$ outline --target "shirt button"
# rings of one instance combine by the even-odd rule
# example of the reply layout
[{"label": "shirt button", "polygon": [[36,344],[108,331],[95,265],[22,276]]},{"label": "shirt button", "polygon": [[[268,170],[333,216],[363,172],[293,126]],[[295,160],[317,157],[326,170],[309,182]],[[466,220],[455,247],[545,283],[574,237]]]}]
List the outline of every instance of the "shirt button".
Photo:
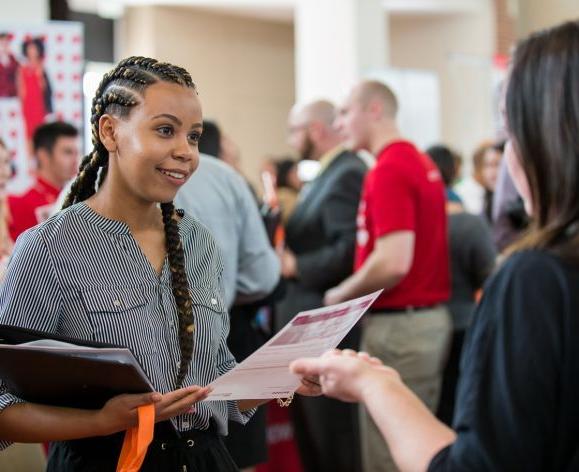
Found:
[{"label": "shirt button", "polygon": [[217,300],[214,298],[211,299],[211,304],[214,305],[218,304],[217,303]]},{"label": "shirt button", "polygon": [[122,304],[120,300],[114,300],[113,304],[117,307],[120,307]]}]

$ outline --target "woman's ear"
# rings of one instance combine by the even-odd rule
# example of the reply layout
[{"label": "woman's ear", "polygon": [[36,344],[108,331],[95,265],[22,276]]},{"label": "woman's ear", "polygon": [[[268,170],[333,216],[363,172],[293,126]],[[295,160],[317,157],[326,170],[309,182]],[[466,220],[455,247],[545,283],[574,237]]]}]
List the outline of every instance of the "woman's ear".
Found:
[{"label": "woman's ear", "polygon": [[114,152],[117,150],[116,133],[116,128],[117,122],[116,118],[108,114],[105,114],[100,117],[99,122],[99,138],[101,142],[107,150],[109,152]]}]

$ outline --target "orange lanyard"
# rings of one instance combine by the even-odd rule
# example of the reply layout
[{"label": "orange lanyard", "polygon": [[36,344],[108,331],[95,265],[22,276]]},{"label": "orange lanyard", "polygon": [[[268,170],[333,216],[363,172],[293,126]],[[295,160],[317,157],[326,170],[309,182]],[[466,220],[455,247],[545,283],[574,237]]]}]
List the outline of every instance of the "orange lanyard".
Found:
[{"label": "orange lanyard", "polygon": [[138,472],[144,460],[149,445],[153,439],[155,419],[155,406],[151,404],[138,407],[138,425],[126,431],[124,440],[117,468],[117,472]]}]

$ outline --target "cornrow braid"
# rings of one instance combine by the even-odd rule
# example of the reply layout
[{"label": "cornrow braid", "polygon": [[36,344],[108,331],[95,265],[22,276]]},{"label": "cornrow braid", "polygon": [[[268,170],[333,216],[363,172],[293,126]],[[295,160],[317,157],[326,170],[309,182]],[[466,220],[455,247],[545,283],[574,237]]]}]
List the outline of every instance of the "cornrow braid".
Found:
[{"label": "cornrow braid", "polygon": [[[92,196],[97,191],[97,178],[99,189],[106,179],[108,168],[109,154],[100,139],[99,132],[99,123],[102,116],[108,114],[124,118],[128,116],[132,108],[139,104],[147,87],[159,81],[174,83],[197,90],[188,72],[182,68],[150,58],[134,56],[120,61],[114,69],[105,74],[96,90],[91,109],[91,131],[93,150],[82,159],[78,173],[64,202],[63,208],[85,200]],[[161,204],[165,234],[166,246],[171,273],[172,289],[176,303],[179,322],[179,342],[181,354],[181,361],[176,380],[177,388],[181,387],[193,355],[193,341],[194,329],[192,305],[185,268],[185,258],[176,220],[173,202]]]},{"label": "cornrow braid", "polygon": [[195,327],[193,321],[192,303],[189,291],[189,286],[185,270],[185,261],[183,249],[179,234],[173,202],[161,204],[165,233],[166,247],[170,266],[172,281],[172,289],[174,297],[177,303],[179,327],[179,341],[181,348],[181,360],[177,378],[177,385],[181,386],[187,372],[193,353],[193,338]]},{"label": "cornrow braid", "polygon": [[[167,81],[195,89],[195,86],[189,74],[185,69],[170,64],[159,62],[151,58],[133,56],[123,60],[111,71],[105,74],[96,90],[91,109],[91,133],[93,145],[93,151],[83,159],[79,168],[79,172],[63,205],[64,208],[88,198],[96,192],[96,181],[100,167],[108,166],[108,153],[100,141],[99,134],[99,122],[104,113],[126,118],[132,108],[137,105],[145,89],[150,85],[159,81]],[[99,188],[106,176],[106,172],[100,174]]]}]

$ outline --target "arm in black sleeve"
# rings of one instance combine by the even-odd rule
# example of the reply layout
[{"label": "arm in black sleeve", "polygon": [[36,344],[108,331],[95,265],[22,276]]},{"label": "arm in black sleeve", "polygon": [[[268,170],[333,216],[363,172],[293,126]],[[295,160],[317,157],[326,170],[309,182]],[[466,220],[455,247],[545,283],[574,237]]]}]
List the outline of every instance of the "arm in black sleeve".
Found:
[{"label": "arm in black sleeve", "polygon": [[503,471],[520,470],[529,471],[550,470],[549,465],[554,451],[559,403],[557,395],[562,357],[562,320],[566,302],[565,290],[561,284],[560,269],[550,256],[536,252],[526,252],[512,257],[487,286],[463,353],[454,425],[457,435],[455,443],[439,452],[430,464],[429,471]]},{"label": "arm in black sleeve", "polygon": [[343,173],[336,182],[329,198],[322,211],[322,221],[331,242],[318,250],[297,256],[297,266],[298,278],[303,286],[315,290],[324,291],[336,285],[352,273],[356,234],[356,219],[362,186],[365,174],[363,168],[351,167],[348,171]]},{"label": "arm in black sleeve", "polygon": [[483,284],[494,268],[497,254],[489,226],[483,219],[477,216],[473,221],[470,232],[465,238],[465,243],[469,244],[469,250],[468,265],[467,269],[470,274],[470,279],[473,292],[482,288]]}]

